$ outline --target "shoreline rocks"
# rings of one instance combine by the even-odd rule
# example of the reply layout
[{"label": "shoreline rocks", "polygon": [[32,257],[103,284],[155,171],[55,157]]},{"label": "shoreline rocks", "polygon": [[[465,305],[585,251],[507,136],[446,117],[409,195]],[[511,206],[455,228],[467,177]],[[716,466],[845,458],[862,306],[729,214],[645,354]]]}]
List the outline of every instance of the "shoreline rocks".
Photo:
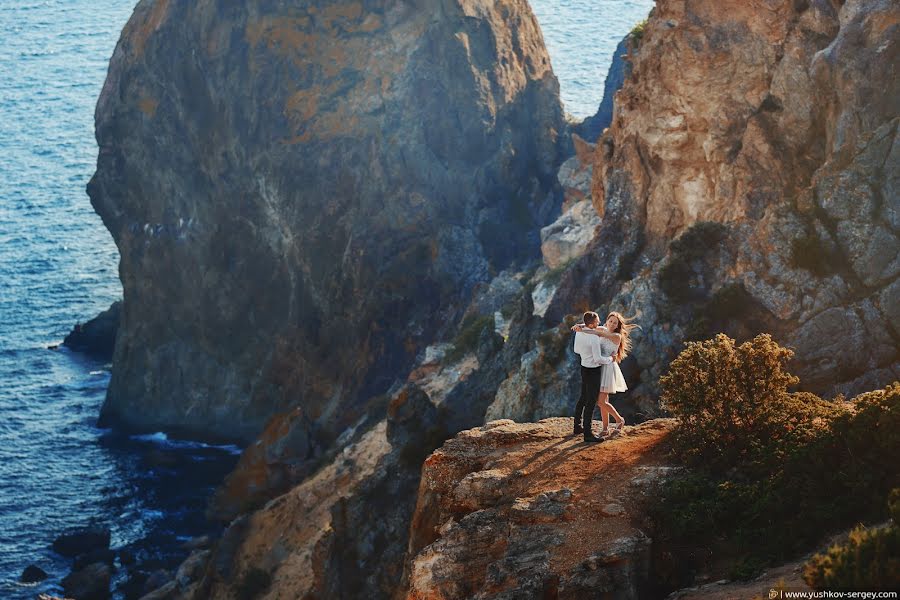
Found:
[{"label": "shoreline rocks", "polygon": [[102,526],[90,526],[73,530],[58,536],[52,544],[52,549],[60,555],[70,558],[96,551],[109,550],[111,535],[109,528]]},{"label": "shoreline rocks", "polygon": [[115,343],[120,321],[122,301],[116,301],[106,310],[84,324],[76,324],[71,332],[65,338],[62,344],[77,352],[82,352],[98,358],[109,360],[114,355]]},{"label": "shoreline rocks", "polygon": [[48,578],[48,574],[42,569],[34,565],[30,565],[24,569],[19,579],[19,582],[28,584],[40,582]]}]

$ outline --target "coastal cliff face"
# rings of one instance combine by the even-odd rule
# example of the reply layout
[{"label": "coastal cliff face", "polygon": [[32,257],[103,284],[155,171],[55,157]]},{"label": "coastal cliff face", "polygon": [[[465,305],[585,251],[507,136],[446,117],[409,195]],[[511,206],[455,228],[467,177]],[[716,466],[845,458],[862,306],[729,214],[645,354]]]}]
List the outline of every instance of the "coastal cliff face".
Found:
[{"label": "coastal cliff face", "polygon": [[650,18],[639,46],[631,55],[632,72],[617,95],[612,126],[598,139],[593,160],[592,200],[603,221],[591,250],[568,268],[555,289],[546,317],[555,322],[582,305],[637,314],[644,331],[637,332],[631,381],[640,384],[631,396],[635,411],[657,414],[657,382],[684,339],[703,338],[721,330],[741,339],[765,330],[796,351],[795,371],[810,391],[849,394],[886,384],[900,377],[900,278],[900,212],[898,118],[900,111],[900,6],[891,1],[659,1]]},{"label": "coastal cliff face", "polygon": [[[620,598],[643,597],[652,554],[637,510],[645,488],[672,468],[662,449],[672,421],[654,419],[616,440],[587,448],[569,437],[571,419],[517,425],[505,419],[527,421],[571,411],[579,389],[566,316],[596,307],[640,314],[634,354],[622,367],[632,391],[615,403],[625,416],[659,414],[657,381],[684,341],[722,331],[740,339],[765,330],[796,351],[795,371],[808,388],[827,394],[874,388],[900,377],[900,286],[897,117],[900,7],[889,1],[659,0],[640,41],[629,50],[630,73],[616,99],[612,126],[596,140],[572,142],[576,151],[559,173],[566,201],[559,221],[546,223],[559,207],[553,198],[561,125],[556,86],[533,20],[524,2],[412,4],[234,8],[207,2],[191,6],[142,1],[115,54],[98,114],[101,160],[90,194],[121,250],[125,303],[105,417],[140,426],[183,427],[247,439],[263,430],[215,501],[214,512],[226,521],[276,498],[233,521],[191,593],[230,599],[255,581],[261,597],[371,597],[452,598],[478,591],[489,597],[582,597],[601,588]],[[517,268],[519,258],[537,257],[540,244],[545,264],[535,272]],[[359,420],[369,397],[387,419]],[[450,434],[474,427],[445,444],[420,467],[424,456]],[[399,374],[409,385],[378,397]],[[347,428],[336,444],[325,438]]]},{"label": "coastal cliff face", "polygon": [[418,352],[455,322],[475,285],[508,266],[539,257],[539,229],[559,207],[555,170],[563,122],[557,87],[537,24],[525,0],[486,4],[472,1],[368,2],[333,1],[308,5],[282,1],[234,5],[218,1],[191,3],[142,0],[122,33],[97,108],[98,169],[88,188],[93,205],[118,244],[124,304],[102,422],[246,441],[253,439],[273,415],[289,423],[293,459],[313,456],[362,414],[365,400],[383,392],[409,369]]}]

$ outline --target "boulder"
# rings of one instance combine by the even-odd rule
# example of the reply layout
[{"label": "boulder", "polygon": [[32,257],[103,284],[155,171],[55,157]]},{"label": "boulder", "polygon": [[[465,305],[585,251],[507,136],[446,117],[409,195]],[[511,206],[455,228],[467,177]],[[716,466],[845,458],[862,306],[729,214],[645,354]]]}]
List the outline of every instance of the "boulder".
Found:
[{"label": "boulder", "polygon": [[112,358],[114,352],[116,336],[118,331],[121,312],[122,301],[115,301],[109,308],[84,324],[76,324],[71,332],[65,337],[63,344],[75,351],[86,353],[107,360]]},{"label": "boulder", "polygon": [[615,517],[607,516],[611,503],[603,499],[607,494],[638,511],[649,491],[629,484],[642,468],[668,466],[669,459],[662,443],[676,424],[673,420],[656,420],[634,427],[629,436],[593,445],[571,436],[571,419],[553,418],[534,423],[518,423],[501,419],[456,435],[425,460],[400,596],[412,599],[484,598],[603,597],[626,599],[650,597],[650,539],[642,532],[639,519],[617,511]]},{"label": "boulder", "polygon": [[72,572],[63,579],[61,583],[65,594],[79,600],[106,600],[110,595],[110,584],[112,576],[112,568],[104,563],[94,563],[83,568]]},{"label": "boulder", "polygon": [[102,526],[91,526],[71,531],[59,536],[52,544],[53,550],[59,554],[67,557],[71,557],[99,550],[108,550],[110,543],[110,530]]},{"label": "boulder", "polygon": [[45,580],[49,575],[42,569],[34,565],[30,565],[24,569],[19,579],[20,582],[27,584],[36,583]]}]

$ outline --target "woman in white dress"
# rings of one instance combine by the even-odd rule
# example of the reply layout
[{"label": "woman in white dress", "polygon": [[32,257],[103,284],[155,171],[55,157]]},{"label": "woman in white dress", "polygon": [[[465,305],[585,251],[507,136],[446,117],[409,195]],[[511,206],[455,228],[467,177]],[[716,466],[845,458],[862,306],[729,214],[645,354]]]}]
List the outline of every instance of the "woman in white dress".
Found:
[{"label": "woman in white dress", "polygon": [[618,363],[624,359],[631,348],[630,331],[639,326],[631,322],[633,318],[627,318],[618,312],[610,312],[604,326],[593,329],[589,329],[576,325],[573,329],[586,333],[601,336],[601,350],[602,356],[613,356],[613,362],[602,367],[600,392],[596,403],[601,410],[602,420],[601,436],[610,433],[609,422],[609,417],[611,413],[617,422],[613,430],[617,433],[622,431],[625,425],[625,421],[609,401],[609,395],[626,391],[627,386]]}]

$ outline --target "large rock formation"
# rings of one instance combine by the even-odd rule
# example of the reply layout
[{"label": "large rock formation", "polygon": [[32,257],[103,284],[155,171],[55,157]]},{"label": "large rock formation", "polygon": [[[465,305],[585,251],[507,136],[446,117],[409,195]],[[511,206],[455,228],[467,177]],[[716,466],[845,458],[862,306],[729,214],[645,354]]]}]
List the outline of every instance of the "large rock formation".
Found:
[{"label": "large rock formation", "polygon": [[465,598],[567,598],[604,597],[619,599],[657,597],[651,570],[651,540],[647,535],[642,508],[647,491],[674,468],[667,462],[665,441],[673,420],[654,420],[635,428],[627,427],[624,436],[597,445],[585,444],[571,434],[571,419],[556,418],[534,423],[495,421],[457,435],[425,461],[409,543],[409,560],[400,597],[431,600]]},{"label": "large rock formation", "polygon": [[302,429],[291,436],[307,454],[314,454],[359,417],[366,399],[383,392],[410,367],[418,351],[453,325],[475,285],[507,266],[539,257],[539,230],[560,207],[555,178],[562,118],[557,84],[536,22],[525,0],[496,2],[425,0],[413,3],[332,1],[310,5],[286,1],[234,3],[141,0],[119,40],[97,108],[98,169],[87,191],[119,247],[124,305],[103,421],[145,429],[161,428],[210,437],[252,440],[274,413]]},{"label": "large rock formation", "polygon": [[592,198],[603,221],[592,251],[573,265],[561,279],[546,314],[551,323],[583,305],[641,315],[635,355],[638,363],[630,382],[639,383],[633,409],[652,414],[656,409],[656,382],[683,340],[723,331],[740,338],[765,330],[796,351],[794,370],[809,389],[824,394],[851,393],[886,384],[900,377],[900,330],[896,325],[900,307],[900,215],[898,117],[900,113],[900,5],[889,0],[809,1],[659,1],[649,20],[639,50],[632,55],[633,71],[616,97],[615,119],[595,151]]}]

